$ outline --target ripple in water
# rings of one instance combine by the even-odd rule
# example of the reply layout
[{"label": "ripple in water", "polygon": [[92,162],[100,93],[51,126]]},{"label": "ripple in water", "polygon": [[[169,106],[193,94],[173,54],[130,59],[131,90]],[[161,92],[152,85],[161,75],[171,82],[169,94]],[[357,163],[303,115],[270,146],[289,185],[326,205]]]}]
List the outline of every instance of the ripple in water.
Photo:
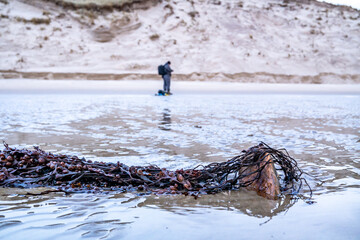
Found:
[{"label": "ripple in water", "polygon": [[224,161],[236,155],[242,150],[263,141],[276,148],[285,147],[298,162],[301,168],[312,176],[304,175],[314,191],[314,204],[310,205],[287,197],[274,201],[264,199],[251,192],[243,191],[222,193],[195,199],[183,196],[139,196],[135,193],[119,194],[76,194],[69,196],[50,194],[42,196],[25,196],[26,191],[38,191],[42,190],[0,189],[0,238],[25,239],[160,239],[168,238],[177,239],[191,238],[196,239],[238,239],[240,235],[247,239],[267,238],[286,239],[291,235],[303,239],[329,238],[334,239],[356,239],[360,234],[357,224],[360,216],[360,167],[360,96],[330,95],[180,95],[164,98],[141,95],[42,95],[13,95],[0,95],[0,137],[13,146],[30,148],[35,144],[47,151],[77,155],[88,159],[115,162],[119,161],[129,165],[140,165],[153,164],[171,169],[188,168],[216,161]]}]

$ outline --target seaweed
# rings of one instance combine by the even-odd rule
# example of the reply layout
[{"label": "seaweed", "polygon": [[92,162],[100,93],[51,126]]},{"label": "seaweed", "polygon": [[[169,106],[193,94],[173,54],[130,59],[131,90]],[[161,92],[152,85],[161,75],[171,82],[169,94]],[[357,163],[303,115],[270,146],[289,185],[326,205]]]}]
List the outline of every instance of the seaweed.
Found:
[{"label": "seaweed", "polygon": [[[299,168],[296,160],[290,156],[286,149],[275,149],[262,142],[258,145],[242,151],[240,155],[236,156],[225,162],[213,163],[204,166],[200,165],[191,169],[180,169],[173,171],[153,165],[143,166],[128,166],[119,162],[115,163],[95,162],[74,156],[45,152],[35,145],[33,150],[12,148],[4,142],[4,150],[0,152],[0,186],[7,187],[18,187],[25,188],[45,186],[57,186],[59,191],[105,191],[109,190],[126,191],[133,190],[147,193],[166,194],[180,194],[191,195],[196,197],[202,194],[212,194],[227,190],[235,190],[248,187],[260,178],[265,168],[269,164],[276,166],[282,179],[281,194],[297,195],[305,183],[310,190],[310,199],[313,193],[307,181],[302,176],[304,172]],[[271,156],[272,161],[265,161],[266,156]],[[253,169],[245,172],[244,169]]]}]

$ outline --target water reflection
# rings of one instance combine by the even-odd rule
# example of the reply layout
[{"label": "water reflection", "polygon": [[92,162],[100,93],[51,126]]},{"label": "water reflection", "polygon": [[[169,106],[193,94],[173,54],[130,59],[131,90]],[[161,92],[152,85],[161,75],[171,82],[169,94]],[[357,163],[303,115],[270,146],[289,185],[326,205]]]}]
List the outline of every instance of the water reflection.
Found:
[{"label": "water reflection", "polygon": [[[173,214],[180,215],[205,214],[209,211],[223,211],[240,212],[248,216],[258,218],[267,218],[271,219],[281,213],[288,211],[296,202],[290,195],[277,200],[269,200],[259,196],[255,192],[244,190],[223,192],[212,195],[203,195],[195,199],[194,197],[181,195],[153,195],[141,196],[136,192],[132,193],[94,194],[86,194],[82,193],[66,195],[62,193],[50,193],[43,195],[40,193],[49,189],[45,188],[21,189],[8,189],[2,188],[0,191],[0,211],[5,221],[0,221],[0,226],[9,221],[15,222],[20,220],[26,215],[31,219],[30,215],[37,219],[37,214],[43,215],[43,217],[53,219],[47,223],[55,226],[63,223],[63,219],[68,219],[68,223],[66,227],[70,229],[75,229],[86,225],[90,225],[94,222],[99,223],[100,219],[94,216],[104,215],[109,217],[102,218],[107,223],[114,219],[108,215],[114,210],[122,212],[130,212],[132,208],[145,209],[153,209],[155,205],[157,209],[161,209]],[[131,215],[127,217],[122,216],[123,224],[131,222],[134,220]],[[32,221],[28,219],[27,224],[32,225]],[[84,221],[77,222],[81,217]],[[74,225],[68,224],[74,220]],[[104,209],[104,205],[109,206]],[[35,194],[41,194],[36,197]]]},{"label": "water reflection", "polygon": [[165,108],[162,113],[162,118],[159,123],[159,129],[166,131],[172,130],[171,129],[171,113],[170,115],[171,111],[169,109]]},{"label": "water reflection", "polygon": [[[6,189],[0,188],[0,239],[5,239],[9,236],[13,239],[23,239],[26,235],[28,240],[55,239],[80,239],[89,237],[93,239],[163,239],[171,237],[173,239],[221,239],[226,232],[225,239],[238,239],[236,234],[240,231],[244,239],[258,239],[273,233],[278,234],[274,239],[286,239],[278,235],[283,234],[285,229],[289,235],[299,234],[298,229],[308,229],[315,234],[319,232],[324,233],[314,228],[314,222],[323,222],[323,226],[327,225],[334,226],[334,221],[341,211],[349,210],[348,206],[356,207],[360,198],[353,194],[345,208],[337,209],[339,201],[344,196],[338,195],[331,199],[333,210],[322,209],[320,203],[312,205],[305,205],[293,199],[286,197],[276,201],[264,199],[254,192],[245,190],[225,192],[213,195],[204,195],[196,199],[190,196],[176,195],[154,195],[142,196],[137,193],[101,194],[91,194],[81,193],[66,195],[59,193],[54,193],[37,196],[27,196],[27,191],[36,194],[46,189]],[[350,216],[345,223],[352,229],[356,229],[356,211],[354,212],[345,212]],[[324,198],[322,202],[328,207],[328,198]],[[293,229],[294,222],[300,224],[297,229]],[[357,230],[353,230],[351,237],[355,235]],[[310,235],[300,239],[311,239]],[[191,237],[186,233],[191,231]],[[300,236],[307,233],[302,231]],[[315,219],[309,222],[310,217]]]},{"label": "water reflection", "polygon": [[289,196],[284,197],[278,200],[269,200],[259,196],[253,191],[242,190],[238,191],[223,192],[213,195],[204,195],[196,199],[188,196],[160,196],[152,195],[147,197],[145,201],[139,204],[139,207],[150,206],[156,206],[164,210],[182,215],[191,213],[195,209],[201,208],[221,210],[232,211],[238,211],[252,217],[261,218],[267,217],[271,218],[283,212],[285,212],[295,204],[296,200]]},{"label": "water reflection", "polygon": [[[297,202],[288,197],[278,200],[268,200],[259,196],[254,192],[245,190],[224,192],[213,195],[203,195],[196,199],[193,197],[181,195],[155,195],[141,196],[137,193],[101,194],[86,194],[82,193],[66,195],[59,193],[53,193],[35,196],[30,196],[26,193],[39,194],[48,189],[44,188],[36,188],[32,189],[0,189],[0,237],[11,236],[15,239],[21,239],[25,235],[39,234],[44,237],[28,239],[65,239],[69,237],[76,239],[87,237],[101,239],[118,239],[123,237],[127,234],[136,234],[126,239],[139,239],[138,233],[149,239],[159,239],[158,236],[148,236],[146,229],[152,227],[157,228],[160,235],[165,225],[169,225],[169,221],[173,223],[185,222],[190,225],[194,222],[208,226],[216,216],[222,216],[221,219],[232,218],[235,225],[239,221],[254,221],[261,225],[275,219],[274,217],[290,209]],[[184,230],[181,228],[176,230],[179,234]],[[207,230],[203,230],[199,233],[204,234]],[[243,215],[249,216],[244,220]]]},{"label": "water reflection", "polygon": [[[360,192],[359,145],[360,96],[313,95],[270,95],[263,99],[260,95],[221,96],[217,97],[191,96],[177,96],[166,103],[167,108],[157,109],[164,99],[147,96],[125,96],[62,95],[14,95],[0,95],[0,137],[13,146],[31,148],[35,144],[47,151],[82,156],[88,159],[115,162],[119,161],[129,165],[144,165],[153,164],[170,169],[190,168],[202,163],[225,161],[263,140],[276,148],[284,147],[298,161],[300,168],[314,177],[304,176],[312,187],[316,204],[308,205],[301,201],[297,203],[289,197],[274,201],[264,199],[251,192],[229,192],[195,198],[182,196],[140,196],[136,193],[100,195],[96,194],[77,194],[66,196],[59,194],[49,194],[45,196],[23,196],[13,189],[0,189],[0,239],[24,239],[77,239],[83,238],[122,239],[162,239],[170,237],[174,239],[237,239],[239,233],[246,239],[270,238],[283,239],[289,236],[305,239],[331,238],[336,239],[355,239],[358,234]],[[185,232],[191,232],[191,236],[181,236]],[[325,182],[320,186],[316,178]],[[347,231],[343,232],[343,226],[347,226]],[[308,195],[305,186],[303,194]],[[270,219],[269,223],[259,226]]]}]

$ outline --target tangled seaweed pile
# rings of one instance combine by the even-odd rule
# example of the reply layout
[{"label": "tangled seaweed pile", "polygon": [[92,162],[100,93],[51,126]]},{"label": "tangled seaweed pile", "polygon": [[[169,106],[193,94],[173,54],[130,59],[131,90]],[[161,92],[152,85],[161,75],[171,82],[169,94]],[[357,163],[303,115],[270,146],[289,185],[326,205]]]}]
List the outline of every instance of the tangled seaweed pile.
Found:
[{"label": "tangled seaweed pile", "polygon": [[[296,194],[306,180],[301,177],[303,173],[299,168],[296,161],[284,150],[276,150],[263,143],[243,151],[241,155],[235,157],[225,162],[217,163],[212,163],[206,166],[199,166],[193,169],[183,169],[172,171],[152,165],[148,166],[127,166],[121,163],[110,163],[86,161],[84,158],[80,159],[76,156],[58,155],[46,152],[37,147],[32,150],[11,148],[4,142],[5,149],[0,152],[0,186],[11,187],[59,186],[64,191],[80,191],[119,190],[123,191],[132,190],[137,190],[162,194],[177,194],[194,195],[215,193],[225,190],[233,190],[248,186],[261,177],[263,169],[271,161],[263,162],[267,155],[271,155],[274,166],[279,166],[283,176],[282,192],[289,190]],[[254,171],[242,171],[252,166],[257,166]]]}]

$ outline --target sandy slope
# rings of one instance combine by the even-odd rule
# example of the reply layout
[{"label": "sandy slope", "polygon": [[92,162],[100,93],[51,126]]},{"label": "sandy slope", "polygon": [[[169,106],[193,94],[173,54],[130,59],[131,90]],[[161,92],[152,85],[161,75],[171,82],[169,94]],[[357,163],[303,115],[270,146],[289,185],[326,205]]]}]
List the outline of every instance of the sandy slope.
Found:
[{"label": "sandy slope", "polygon": [[341,7],[313,1],[301,0],[296,1],[266,0],[223,1],[205,0],[187,1],[173,0],[163,1],[143,10],[100,12],[83,9],[72,10],[63,8],[51,3],[38,0],[9,0],[0,2],[1,25],[0,32],[0,70],[12,70],[26,72],[74,72],[122,74],[127,73],[148,74],[156,72],[156,66],[170,58],[177,73],[194,76],[190,73],[198,73],[194,78],[222,73],[230,74],[236,78],[238,73],[252,73],[292,75],[318,75],[324,73],[340,74],[338,78],[347,82],[360,82],[360,11],[347,7]]}]

